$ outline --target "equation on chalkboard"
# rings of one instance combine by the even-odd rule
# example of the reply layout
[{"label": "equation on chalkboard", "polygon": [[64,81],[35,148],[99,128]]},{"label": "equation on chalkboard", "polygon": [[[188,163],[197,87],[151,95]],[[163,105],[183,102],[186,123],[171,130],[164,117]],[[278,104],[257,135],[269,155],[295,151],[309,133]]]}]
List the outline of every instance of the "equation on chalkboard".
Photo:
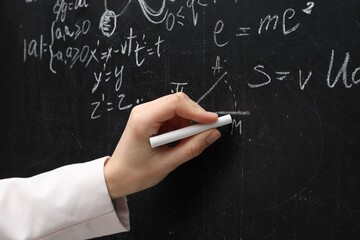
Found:
[{"label": "equation on chalkboard", "polygon": [[128,115],[134,106],[170,93],[184,92],[206,109],[222,115],[232,114],[232,124],[222,129],[222,139],[196,159],[182,166],[156,187],[128,197],[131,213],[132,230],[128,233],[110,236],[111,239],[354,239],[360,235],[360,103],[360,1],[311,1],[171,0],[150,1],[146,0],[104,1],[76,0],[5,0],[1,11],[5,21],[1,42],[3,50],[10,95],[4,104],[11,107],[5,136],[8,140],[1,154],[9,162],[2,165],[1,176],[16,175],[27,176],[62,165],[111,154],[126,124]]}]

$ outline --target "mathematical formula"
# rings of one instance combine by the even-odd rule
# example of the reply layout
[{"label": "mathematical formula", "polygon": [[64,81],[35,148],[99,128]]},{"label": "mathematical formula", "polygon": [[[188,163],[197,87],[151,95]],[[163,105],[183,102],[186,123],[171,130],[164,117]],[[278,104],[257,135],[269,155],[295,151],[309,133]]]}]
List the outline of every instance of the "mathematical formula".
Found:
[{"label": "mathematical formula", "polygon": [[[106,112],[127,110],[144,101],[144,97],[139,96],[135,102],[129,102],[124,87],[124,83],[131,80],[126,74],[126,70],[130,65],[140,69],[147,63],[165,59],[171,43],[167,36],[176,31],[184,35],[186,31],[196,30],[203,22],[209,8],[215,8],[220,4],[217,0],[212,1],[190,0],[184,1],[164,0],[156,6],[151,6],[150,1],[140,0],[126,2],[121,9],[112,9],[105,0],[103,13],[98,17],[96,23],[86,16],[74,23],[70,17],[80,11],[88,9],[92,6],[88,0],[56,0],[53,7],[53,19],[48,32],[34,37],[24,36],[23,43],[23,59],[25,63],[31,60],[47,61],[51,72],[56,75],[59,69],[66,68],[70,70],[76,67],[80,67],[86,69],[90,66],[98,66],[91,76],[93,85],[90,93],[94,98],[90,105],[92,110],[89,118],[94,119],[101,118]],[[308,1],[300,8],[290,7],[286,9],[279,9],[276,13],[265,14],[257,19],[254,24],[243,24],[241,20],[235,23],[227,21],[220,16],[212,25],[210,35],[205,36],[205,44],[217,49],[217,53],[212,55],[209,60],[213,65],[206,70],[211,73],[215,80],[209,88],[205,90],[197,102],[200,103],[221,84],[227,88],[235,110],[228,111],[219,109],[219,113],[231,113],[240,117],[245,117],[251,113],[246,110],[240,110],[237,101],[238,97],[233,89],[234,82],[229,80],[229,69],[222,65],[222,60],[228,59],[221,52],[232,45],[256,36],[260,40],[263,35],[276,34],[286,38],[294,34],[302,34],[298,31],[305,26],[299,19],[311,19],[317,11],[316,1]],[[247,87],[251,89],[263,88],[275,82],[293,82],[301,92],[308,86],[311,85],[312,79],[321,77],[326,88],[334,88],[341,85],[346,89],[353,88],[360,84],[360,67],[351,62],[353,53],[347,51],[344,57],[334,49],[328,49],[328,71],[316,74],[314,70],[307,67],[296,66],[295,71],[282,66],[269,66],[264,63],[255,63],[250,70],[253,78],[240,80],[247,82]],[[159,35],[123,24],[125,14],[135,9],[140,12],[145,23],[150,26],[159,26],[163,28],[163,33]],[[187,91],[191,84],[189,78],[182,81],[169,81],[171,92]],[[111,89],[113,97],[106,96],[107,92],[102,91],[104,85]],[[241,1],[228,2],[236,8],[241,8]],[[241,129],[241,119],[234,121],[234,126]],[[88,40],[94,38],[94,34],[99,35],[94,42]],[[106,39],[116,39],[116,45],[112,43]],[[29,4],[36,4],[36,1],[25,1]],[[84,45],[79,45],[77,41],[83,41]],[[116,65],[112,60],[117,58]],[[121,34],[116,34],[121,30]]]}]

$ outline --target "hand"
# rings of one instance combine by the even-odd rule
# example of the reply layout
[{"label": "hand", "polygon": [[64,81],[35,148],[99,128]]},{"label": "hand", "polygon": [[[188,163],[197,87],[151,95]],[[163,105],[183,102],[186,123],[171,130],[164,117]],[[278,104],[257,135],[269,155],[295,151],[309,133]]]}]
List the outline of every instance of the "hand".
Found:
[{"label": "hand", "polygon": [[184,93],[177,93],[162,97],[150,102],[139,105],[133,108],[127,123],[126,127],[116,148],[112,155],[105,164],[105,178],[110,195],[114,199],[134,193],[151,187],[163,180],[166,176],[180,165],[201,154],[204,150],[221,136],[220,132],[216,129],[212,129],[197,135],[182,140],[175,146],[171,147],[167,146],[162,146],[155,148],[151,148],[149,138],[161,133],[170,131],[190,125],[193,121],[200,123],[210,123],[216,121],[218,117],[217,114],[206,111],[193,101]]}]

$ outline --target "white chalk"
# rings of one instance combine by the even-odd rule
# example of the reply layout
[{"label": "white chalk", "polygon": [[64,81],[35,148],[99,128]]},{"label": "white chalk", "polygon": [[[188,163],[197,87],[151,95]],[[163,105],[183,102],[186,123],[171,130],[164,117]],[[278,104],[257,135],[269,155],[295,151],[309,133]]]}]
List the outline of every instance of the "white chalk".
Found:
[{"label": "white chalk", "polygon": [[215,122],[208,124],[196,124],[183,128],[175,130],[170,132],[155,136],[150,138],[150,144],[152,148],[153,148],[170,143],[175,141],[195,135],[205,131],[211,129],[223,126],[232,123],[232,118],[230,114],[219,117]]}]

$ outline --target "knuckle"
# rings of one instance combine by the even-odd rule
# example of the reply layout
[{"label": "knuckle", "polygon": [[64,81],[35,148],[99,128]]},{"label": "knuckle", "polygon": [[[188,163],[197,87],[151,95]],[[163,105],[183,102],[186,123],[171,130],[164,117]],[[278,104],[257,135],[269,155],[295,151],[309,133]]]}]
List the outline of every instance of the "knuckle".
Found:
[{"label": "knuckle", "polygon": [[129,120],[130,120],[131,124],[135,125],[136,126],[141,126],[141,125],[143,118],[141,113],[142,111],[140,106],[137,106],[133,108],[131,112]]},{"label": "knuckle", "polygon": [[131,111],[131,115],[136,115],[140,110],[141,112],[141,105],[136,105],[138,106],[133,107]]},{"label": "knuckle", "polygon": [[177,92],[179,93],[173,94],[173,95],[175,99],[176,102],[179,103],[183,102],[183,101],[188,99],[188,97],[185,93],[181,92]]},{"label": "knuckle", "polygon": [[190,157],[193,158],[197,157],[198,156],[202,153],[203,149],[203,148],[201,144],[197,143],[198,144],[193,144],[190,149]]}]

